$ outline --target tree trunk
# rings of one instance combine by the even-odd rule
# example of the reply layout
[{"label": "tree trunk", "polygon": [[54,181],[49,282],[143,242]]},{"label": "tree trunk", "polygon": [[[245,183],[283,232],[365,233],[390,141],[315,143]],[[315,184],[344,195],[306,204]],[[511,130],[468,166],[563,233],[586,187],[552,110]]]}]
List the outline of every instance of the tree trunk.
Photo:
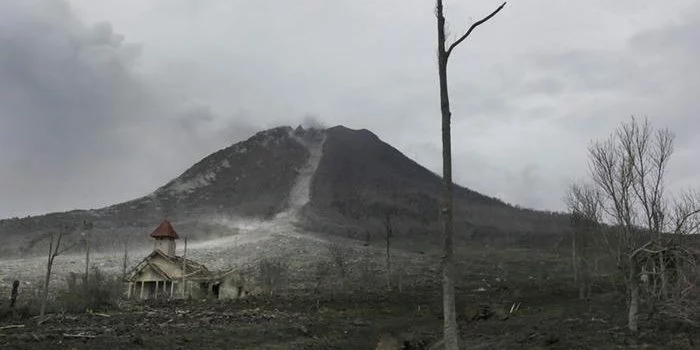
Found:
[{"label": "tree trunk", "polygon": [[126,279],[128,260],[128,245],[125,241],[124,246],[123,264],[122,269],[122,279]]},{"label": "tree trunk", "polygon": [[385,220],[386,238],[386,277],[387,289],[391,290],[391,262],[390,247],[391,239],[393,234],[393,230],[390,216],[387,215]]},{"label": "tree trunk", "polygon": [[20,284],[19,280],[15,280],[13,283],[11,293],[10,308],[14,308],[15,304],[16,304],[16,300],[18,296],[18,289]]},{"label": "tree trunk", "polygon": [[456,314],[453,250],[453,194],[451,140],[451,115],[447,79],[447,63],[448,57],[445,47],[445,21],[442,0],[437,0],[438,50],[438,66],[441,114],[442,118],[443,178],[444,182],[442,215],[443,219],[444,252],[442,264],[443,280],[443,313],[445,350],[459,350],[459,338]]},{"label": "tree trunk", "polygon": [[666,267],[666,263],[663,252],[659,254],[659,262],[660,284],[661,282],[660,291],[660,296],[665,299],[669,297],[668,288],[668,279]]},{"label": "tree trunk", "polygon": [[86,297],[88,297],[89,291],[89,275],[90,253],[90,229],[88,228],[86,235],[86,251],[85,272],[84,283],[85,293]]},{"label": "tree trunk", "polygon": [[41,305],[40,310],[40,316],[38,320],[43,321],[45,314],[46,306],[48,298],[48,292],[52,266],[54,258],[53,254],[50,249],[47,265],[47,269],[44,282]]},{"label": "tree trunk", "polygon": [[576,286],[580,288],[578,271],[577,250],[577,229],[575,226],[572,233],[572,258],[573,276],[574,282]]},{"label": "tree trunk", "polygon": [[591,281],[590,283],[591,276],[590,265],[588,259],[580,259],[579,274],[579,298],[583,300],[589,300],[591,293]]},{"label": "tree trunk", "polygon": [[182,294],[184,299],[186,297],[187,289],[186,277],[185,279],[186,274],[187,248],[187,235],[184,240],[184,249],[183,253],[182,270]]},{"label": "tree trunk", "polygon": [[629,294],[628,322],[628,327],[631,332],[638,332],[638,322],[639,300],[639,284],[637,270],[637,265],[633,258],[630,262],[630,272],[628,284]]},{"label": "tree trunk", "polygon": [[438,33],[438,67],[442,124],[443,170],[443,181],[444,181],[442,210],[444,245],[444,252],[442,264],[443,280],[444,345],[445,350],[459,350],[459,337],[456,313],[455,292],[455,278],[453,238],[454,233],[453,214],[453,191],[452,168],[451,131],[451,116],[447,78],[447,65],[450,54],[455,47],[464,41],[475,28],[484,23],[497,14],[506,4],[505,2],[489,15],[471,25],[464,34],[446,49],[445,19],[442,0],[436,0],[437,29]]}]

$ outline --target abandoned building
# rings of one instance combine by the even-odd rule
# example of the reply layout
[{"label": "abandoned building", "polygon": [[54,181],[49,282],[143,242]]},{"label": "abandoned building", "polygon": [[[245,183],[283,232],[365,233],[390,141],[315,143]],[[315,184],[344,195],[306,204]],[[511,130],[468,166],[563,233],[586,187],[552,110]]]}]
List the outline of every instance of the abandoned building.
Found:
[{"label": "abandoned building", "polygon": [[203,265],[181,256],[176,256],[176,241],[180,238],[168,220],[163,220],[160,224],[150,235],[154,242],[154,249],[125,275],[126,290],[127,298],[140,300],[165,298],[166,299],[201,298],[231,299],[242,297],[244,293],[242,276],[233,270],[211,272]]}]

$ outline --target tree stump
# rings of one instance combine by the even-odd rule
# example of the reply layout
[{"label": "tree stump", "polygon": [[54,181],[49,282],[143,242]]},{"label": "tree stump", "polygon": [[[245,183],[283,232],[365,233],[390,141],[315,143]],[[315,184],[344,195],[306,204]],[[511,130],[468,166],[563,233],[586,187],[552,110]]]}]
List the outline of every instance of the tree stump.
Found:
[{"label": "tree stump", "polygon": [[10,303],[10,307],[13,308],[14,308],[18,294],[18,288],[20,284],[19,280],[15,280],[13,283],[12,287]]}]

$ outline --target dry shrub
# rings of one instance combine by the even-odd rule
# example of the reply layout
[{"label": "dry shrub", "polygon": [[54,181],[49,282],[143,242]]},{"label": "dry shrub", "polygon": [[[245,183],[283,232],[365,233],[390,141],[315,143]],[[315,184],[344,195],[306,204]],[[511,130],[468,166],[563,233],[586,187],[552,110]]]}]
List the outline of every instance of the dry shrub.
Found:
[{"label": "dry shrub", "polygon": [[675,293],[670,297],[662,301],[658,308],[661,315],[669,319],[677,321],[693,327],[700,327],[700,277],[697,272],[687,278],[682,279],[685,283],[681,284],[682,288]]},{"label": "dry shrub", "polygon": [[695,327],[700,327],[700,290],[696,286],[694,291],[690,289],[680,296],[663,301],[659,307],[659,313],[669,319],[677,321]]},{"label": "dry shrub", "polygon": [[642,281],[642,290],[651,303],[652,312],[657,311],[659,315],[668,320],[678,321],[693,326],[700,326],[700,293],[696,254],[682,245],[679,240],[670,240],[663,242],[649,242],[642,247],[637,257],[637,264],[643,268],[640,277]]},{"label": "dry shrub", "polygon": [[119,299],[123,293],[124,289],[123,283],[116,277],[108,276],[97,267],[93,267],[90,276],[87,287],[86,287],[83,274],[71,273],[66,276],[66,288],[58,292],[56,300],[57,307],[63,312],[76,313],[99,310],[107,310],[116,307]]}]

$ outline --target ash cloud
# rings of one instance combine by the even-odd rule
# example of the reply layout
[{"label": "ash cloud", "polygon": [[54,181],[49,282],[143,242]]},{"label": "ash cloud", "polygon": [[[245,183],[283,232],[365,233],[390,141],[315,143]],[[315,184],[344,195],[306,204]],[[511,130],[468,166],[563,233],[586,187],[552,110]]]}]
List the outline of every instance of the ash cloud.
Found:
[{"label": "ash cloud", "polygon": [[[23,0],[19,1],[0,1],[0,151],[0,195],[3,199],[0,205],[0,217],[102,205],[144,194],[151,190],[155,178],[165,180],[198,156],[213,150],[223,141],[224,136],[198,127],[202,123],[212,123],[216,117],[206,106],[195,108],[181,107],[182,102],[154,91],[146,76],[139,71],[139,59],[144,48],[118,33],[109,22],[85,23],[76,16],[67,0]],[[246,130],[234,133],[245,136]]]},{"label": "ash cloud", "polygon": [[306,114],[303,118],[301,125],[304,128],[325,129],[329,126],[328,125],[322,121],[318,115],[310,114]]}]

